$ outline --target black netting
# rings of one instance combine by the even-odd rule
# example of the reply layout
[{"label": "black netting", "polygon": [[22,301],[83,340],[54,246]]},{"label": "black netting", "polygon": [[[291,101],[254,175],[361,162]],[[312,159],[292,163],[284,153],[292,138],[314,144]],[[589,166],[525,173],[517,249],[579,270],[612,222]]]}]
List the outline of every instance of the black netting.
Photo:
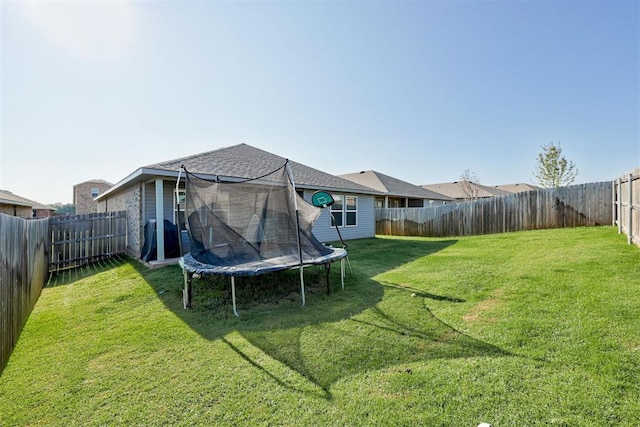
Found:
[{"label": "black netting", "polygon": [[[240,182],[214,182],[202,179],[192,174],[186,173],[186,215],[191,244],[191,256],[200,263],[226,267],[266,264],[290,266],[293,260],[304,265],[331,253],[331,249],[321,244],[312,233],[313,224],[322,211],[303,200],[295,191],[285,166],[261,178]],[[298,220],[296,220],[295,202],[298,206]]]}]

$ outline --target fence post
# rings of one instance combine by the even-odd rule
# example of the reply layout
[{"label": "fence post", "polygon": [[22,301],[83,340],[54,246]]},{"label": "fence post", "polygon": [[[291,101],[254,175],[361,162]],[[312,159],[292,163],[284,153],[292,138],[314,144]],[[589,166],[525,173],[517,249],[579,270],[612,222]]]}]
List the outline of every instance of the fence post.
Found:
[{"label": "fence post", "polygon": [[622,215],[622,202],[621,197],[622,185],[621,178],[616,178],[616,187],[617,185],[616,194],[617,198],[616,203],[616,220],[618,228],[618,234],[622,234],[622,225],[621,221]]},{"label": "fence post", "polygon": [[113,255],[112,246],[112,225],[113,217],[111,213],[109,213],[108,216],[108,243],[108,249],[107,251],[109,256]]},{"label": "fence post", "polygon": [[628,179],[628,198],[629,196],[628,205],[628,244],[632,244],[632,224],[633,202],[633,193],[632,189],[633,179],[633,174],[629,172]]},{"label": "fence post", "polygon": [[611,183],[612,195],[612,225],[616,225],[616,181],[612,181]]}]

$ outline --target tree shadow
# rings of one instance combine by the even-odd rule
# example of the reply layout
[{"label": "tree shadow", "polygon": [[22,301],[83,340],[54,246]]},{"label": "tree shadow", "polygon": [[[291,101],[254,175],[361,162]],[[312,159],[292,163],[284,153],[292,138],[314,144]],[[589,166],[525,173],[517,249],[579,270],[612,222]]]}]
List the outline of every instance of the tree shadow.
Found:
[{"label": "tree shadow", "polygon": [[[209,340],[221,340],[249,364],[263,372],[279,384],[300,392],[316,394],[328,400],[332,399],[331,386],[341,379],[355,374],[433,359],[512,355],[502,349],[469,336],[446,324],[433,315],[424,302],[425,298],[457,304],[465,301],[457,297],[435,295],[416,289],[375,281],[373,277],[419,258],[430,255],[455,244],[456,240],[433,241],[394,239],[365,239],[350,243],[350,255],[353,272],[345,277],[345,290],[338,290],[339,271],[331,271],[335,290],[328,296],[323,280],[319,280],[308,297],[306,307],[300,307],[296,291],[263,289],[258,293],[271,292],[268,296],[252,294],[259,302],[238,317],[232,316],[228,294],[216,295],[218,299],[226,299],[226,313],[212,312],[206,304],[197,305],[191,310],[183,309],[181,291],[183,283],[182,271],[177,267],[149,270],[141,264],[134,266],[156,293],[165,306],[200,335]],[[306,378],[315,387],[303,390],[291,380],[278,375],[269,368],[269,363],[261,363],[230,341],[227,335],[234,331],[264,353]],[[273,303],[273,292],[277,298],[285,297],[285,303]],[[239,290],[246,297],[252,295],[249,289]],[[197,282],[194,286],[194,295],[199,292]],[[322,269],[318,277],[324,279]]]}]

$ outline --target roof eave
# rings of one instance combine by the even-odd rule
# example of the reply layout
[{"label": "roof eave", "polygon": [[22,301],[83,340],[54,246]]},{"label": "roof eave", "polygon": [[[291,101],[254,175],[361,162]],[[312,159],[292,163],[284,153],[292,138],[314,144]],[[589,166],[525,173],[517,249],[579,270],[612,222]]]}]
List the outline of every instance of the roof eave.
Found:
[{"label": "roof eave", "polygon": [[94,201],[100,201],[112,194],[132,184],[150,179],[152,177],[167,177],[178,178],[178,171],[173,171],[160,169],[156,169],[145,167],[141,167],[132,173],[109,189],[95,198]]},{"label": "roof eave", "polygon": [[[163,169],[145,167],[141,167],[132,173],[109,189],[95,198],[94,201],[100,201],[130,185],[140,182],[146,181],[154,177],[171,178],[178,178],[179,171],[174,171]],[[319,190],[334,192],[339,192],[371,195],[375,196],[384,194],[373,189],[369,191],[365,190],[323,186],[308,184],[296,184],[296,188]],[[196,173],[195,175],[201,178],[213,180],[217,178],[230,181],[243,179],[244,178],[222,176]]]},{"label": "roof eave", "polygon": [[0,199],[0,204],[10,205],[13,206],[32,207],[35,205],[31,204],[14,200],[4,199]]},{"label": "roof eave", "polygon": [[384,195],[383,193],[373,190],[350,189],[344,188],[335,187],[321,186],[305,184],[296,184],[296,188],[313,190],[333,192],[338,192],[358,194],[363,194],[377,196]]}]

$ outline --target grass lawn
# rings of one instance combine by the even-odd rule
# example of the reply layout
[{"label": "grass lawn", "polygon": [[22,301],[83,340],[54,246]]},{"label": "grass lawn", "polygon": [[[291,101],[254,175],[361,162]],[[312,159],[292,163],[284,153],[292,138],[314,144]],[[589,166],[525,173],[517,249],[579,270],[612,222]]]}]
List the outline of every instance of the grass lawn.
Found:
[{"label": "grass lawn", "polygon": [[218,281],[199,281],[195,283],[193,311],[182,310],[182,274],[176,266],[152,271],[127,258],[53,277],[30,317],[0,381],[0,425],[378,425],[475,426],[484,421],[496,426],[558,425],[575,426],[640,425],[640,251],[610,226],[440,239],[412,238],[379,238],[354,241],[349,246],[352,269],[340,291],[337,267],[332,270],[332,293],[326,295],[323,269],[308,269],[307,307],[300,308],[296,271],[237,282],[240,319],[232,316],[228,284]]}]

